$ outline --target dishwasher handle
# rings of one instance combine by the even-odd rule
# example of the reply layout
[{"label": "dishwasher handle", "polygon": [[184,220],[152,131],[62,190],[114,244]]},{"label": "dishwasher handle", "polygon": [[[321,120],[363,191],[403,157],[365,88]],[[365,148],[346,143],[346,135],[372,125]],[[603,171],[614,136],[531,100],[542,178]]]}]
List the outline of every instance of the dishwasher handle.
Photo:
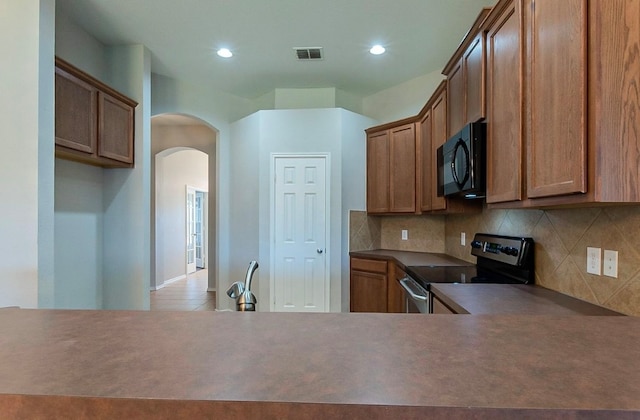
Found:
[{"label": "dishwasher handle", "polygon": [[424,295],[424,289],[415,282],[416,281],[409,277],[405,277],[399,280],[398,280],[403,289],[410,295],[412,299],[422,301],[427,301],[428,295]]}]

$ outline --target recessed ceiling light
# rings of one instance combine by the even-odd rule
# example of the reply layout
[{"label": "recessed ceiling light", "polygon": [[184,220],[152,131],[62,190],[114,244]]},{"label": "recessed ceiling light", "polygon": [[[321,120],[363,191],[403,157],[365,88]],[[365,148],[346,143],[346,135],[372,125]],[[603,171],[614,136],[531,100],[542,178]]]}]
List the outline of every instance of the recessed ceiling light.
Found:
[{"label": "recessed ceiling light", "polygon": [[229,49],[225,48],[222,48],[217,51],[217,54],[221,57],[225,58],[229,58],[233,56],[233,54]]},{"label": "recessed ceiling light", "polygon": [[374,45],[369,51],[370,53],[374,55],[378,55],[382,54],[386,51],[384,47],[381,45]]}]

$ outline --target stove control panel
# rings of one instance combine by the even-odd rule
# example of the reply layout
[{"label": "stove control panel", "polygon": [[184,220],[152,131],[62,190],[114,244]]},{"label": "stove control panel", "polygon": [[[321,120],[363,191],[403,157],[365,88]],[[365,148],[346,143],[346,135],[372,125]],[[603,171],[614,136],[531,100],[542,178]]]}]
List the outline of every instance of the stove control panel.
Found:
[{"label": "stove control panel", "polygon": [[521,266],[528,263],[529,259],[529,255],[533,252],[533,240],[530,238],[514,237],[486,234],[476,234],[471,244],[472,250],[472,255],[498,261],[515,266]]}]

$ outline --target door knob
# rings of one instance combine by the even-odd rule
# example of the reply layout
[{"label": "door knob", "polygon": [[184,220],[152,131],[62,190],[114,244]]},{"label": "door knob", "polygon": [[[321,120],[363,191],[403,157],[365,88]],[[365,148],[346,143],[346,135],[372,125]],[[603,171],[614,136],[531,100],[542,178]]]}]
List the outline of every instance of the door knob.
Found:
[{"label": "door knob", "polygon": [[323,252],[323,249],[317,249],[317,253],[320,254],[324,253]]}]

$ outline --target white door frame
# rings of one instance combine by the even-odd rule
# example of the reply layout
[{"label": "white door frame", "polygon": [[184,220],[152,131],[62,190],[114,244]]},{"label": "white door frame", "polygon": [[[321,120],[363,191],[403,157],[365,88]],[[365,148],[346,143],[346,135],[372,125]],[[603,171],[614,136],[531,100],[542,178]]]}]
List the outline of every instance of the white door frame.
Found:
[{"label": "white door frame", "polygon": [[[200,245],[201,251],[201,265],[198,265],[197,248],[198,250],[198,243],[196,240],[196,268],[208,268],[207,255],[207,245],[208,237],[207,233],[208,225],[207,214],[208,208],[207,204],[208,198],[208,192],[200,189],[196,189],[196,204],[198,201],[198,196],[201,196],[201,216],[199,233],[201,237],[201,241]],[[198,229],[196,229],[196,233],[198,233]]]},{"label": "white door frame", "polygon": [[[195,224],[195,188],[186,184],[185,203],[185,265],[186,263],[185,272],[187,276],[196,271],[195,254],[195,233],[193,232]],[[189,262],[189,255],[191,251],[193,254],[193,261]],[[193,194],[193,201],[190,208],[190,202],[189,198]],[[191,243],[194,246],[192,251],[188,250]],[[194,269],[190,269],[192,265]]]},{"label": "white door frame", "polygon": [[[195,214],[195,198],[198,192],[204,193],[206,203],[208,192],[209,191],[189,185],[185,185],[185,242],[185,273],[187,276],[197,271],[197,268],[195,252],[195,239],[194,242],[194,262],[193,260],[194,269],[190,273],[188,253],[189,255],[188,244],[188,238],[191,227],[190,224],[190,219],[188,201],[189,192],[193,192],[194,196],[193,209]],[[207,207],[205,202],[203,205],[203,225],[201,225],[202,233],[201,231],[203,243],[202,246],[203,258],[205,258],[205,264],[207,264],[205,254],[206,256],[206,248],[205,244],[206,240],[206,228],[204,224],[207,222]],[[195,226],[195,219],[191,223]]]},{"label": "white door frame", "polygon": [[309,154],[301,153],[297,154],[287,153],[271,153],[270,172],[270,256],[270,312],[275,311],[275,254],[274,250],[275,244],[275,222],[276,218],[275,199],[275,190],[276,160],[284,158],[320,158],[325,160],[325,232],[325,312],[328,312],[330,307],[330,268],[331,264],[330,229],[331,225],[330,220],[331,172],[331,168],[330,153],[313,153]]}]

